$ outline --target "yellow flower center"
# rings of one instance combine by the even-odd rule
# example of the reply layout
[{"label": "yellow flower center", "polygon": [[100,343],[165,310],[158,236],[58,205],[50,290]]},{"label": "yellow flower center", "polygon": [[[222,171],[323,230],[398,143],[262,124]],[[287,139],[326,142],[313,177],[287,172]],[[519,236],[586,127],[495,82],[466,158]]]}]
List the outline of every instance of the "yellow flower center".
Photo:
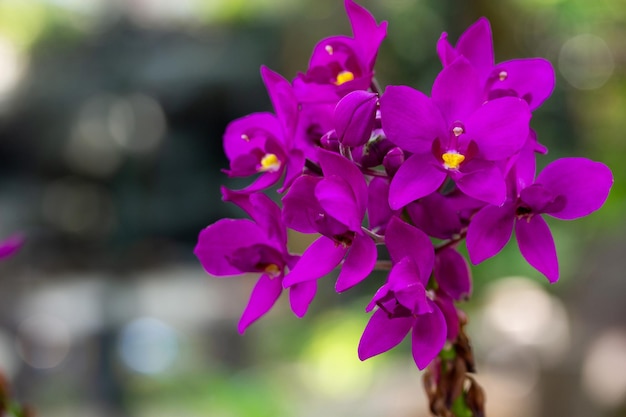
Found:
[{"label": "yellow flower center", "polygon": [[278,266],[275,264],[270,264],[265,267],[264,272],[268,274],[272,277],[275,277],[279,275],[280,274],[280,270]]},{"label": "yellow flower center", "polygon": [[347,82],[351,81],[355,78],[353,73],[349,71],[342,71],[337,75],[335,83],[337,85],[341,85]]},{"label": "yellow flower center", "polygon": [[452,152],[447,152],[442,155],[442,159],[444,162],[444,167],[447,169],[457,169],[461,163],[465,160],[465,156],[455,151],[450,151]]},{"label": "yellow flower center", "polygon": [[281,162],[276,155],[272,153],[267,153],[261,160],[261,165],[259,168],[259,172],[274,172],[279,170],[281,166]]}]

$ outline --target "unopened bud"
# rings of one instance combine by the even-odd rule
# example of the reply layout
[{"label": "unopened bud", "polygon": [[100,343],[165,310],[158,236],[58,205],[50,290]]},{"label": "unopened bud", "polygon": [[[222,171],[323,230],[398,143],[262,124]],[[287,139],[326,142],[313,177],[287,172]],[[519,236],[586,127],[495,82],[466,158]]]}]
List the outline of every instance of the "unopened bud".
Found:
[{"label": "unopened bud", "polygon": [[404,153],[399,147],[395,147],[389,151],[385,156],[383,160],[383,165],[387,173],[390,177],[394,175],[405,160]]},{"label": "unopened bud", "polygon": [[370,138],[375,122],[378,98],[377,94],[361,90],[357,90],[348,94],[339,101],[335,109],[334,116],[334,124],[338,139],[345,146],[354,147],[366,144]]}]

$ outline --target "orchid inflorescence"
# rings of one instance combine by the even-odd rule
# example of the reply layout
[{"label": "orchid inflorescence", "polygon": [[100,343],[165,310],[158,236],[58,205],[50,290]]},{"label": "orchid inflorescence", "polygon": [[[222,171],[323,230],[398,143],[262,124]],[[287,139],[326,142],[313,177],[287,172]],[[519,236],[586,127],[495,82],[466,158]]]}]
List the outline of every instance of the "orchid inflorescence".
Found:
[{"label": "orchid inflorescence", "polygon": [[[223,144],[231,166],[225,171],[230,177],[257,176],[244,190],[222,189],[223,199],[242,208],[251,219],[222,219],[201,231],[195,252],[207,273],[217,276],[231,276],[246,273],[260,274],[238,326],[239,333],[270,310],[284,290],[288,290],[291,308],[298,318],[305,315],[317,291],[317,281],[339,267],[335,290],[343,293],[366,279],[375,268],[388,267],[388,278],[365,309],[372,313],[357,350],[362,361],[395,347],[411,332],[413,358],[418,368],[425,369],[447,344],[457,342],[464,318],[454,303],[469,298],[472,287],[469,263],[456,247],[465,238],[470,262],[477,264],[499,253],[511,237],[514,228],[521,255],[552,283],[560,278],[554,241],[543,214],[567,220],[587,215],[603,206],[613,182],[611,171],[604,164],[579,157],[556,159],[535,176],[536,155],[548,152],[530,126],[531,115],[552,93],[556,79],[551,63],[542,58],[516,59],[495,64],[490,24],[484,17],[465,30],[454,47],[443,33],[435,47],[444,69],[435,78],[430,96],[407,86],[387,86],[383,93],[374,77],[374,66],[380,44],[386,36],[387,22],[378,23],[367,10],[350,0],[344,2],[354,37],[332,36],[316,44],[307,70],[291,82],[264,66],[260,71],[275,112],[256,113],[234,120],[226,129]],[[303,233],[320,235],[300,256],[288,251],[287,228]],[[282,195],[282,208],[263,192],[272,186]],[[377,245],[385,245],[390,259],[379,261]]]}]

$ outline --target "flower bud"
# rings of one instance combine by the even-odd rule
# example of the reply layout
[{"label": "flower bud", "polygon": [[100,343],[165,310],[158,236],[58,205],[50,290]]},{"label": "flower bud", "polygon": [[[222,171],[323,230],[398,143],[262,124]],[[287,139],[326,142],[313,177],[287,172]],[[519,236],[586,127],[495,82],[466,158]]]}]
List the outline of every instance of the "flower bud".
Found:
[{"label": "flower bud", "polygon": [[394,147],[386,154],[383,160],[383,165],[388,175],[391,177],[396,173],[400,166],[405,160],[404,153],[399,147]]},{"label": "flower bud", "polygon": [[322,148],[334,152],[339,153],[339,141],[337,137],[337,134],[335,130],[331,130],[322,136],[320,140],[320,144]]},{"label": "flower bud", "polygon": [[364,145],[370,139],[371,133],[374,127],[378,100],[377,94],[361,90],[357,90],[348,94],[338,102],[334,114],[334,124],[339,142],[346,146],[353,147]]}]

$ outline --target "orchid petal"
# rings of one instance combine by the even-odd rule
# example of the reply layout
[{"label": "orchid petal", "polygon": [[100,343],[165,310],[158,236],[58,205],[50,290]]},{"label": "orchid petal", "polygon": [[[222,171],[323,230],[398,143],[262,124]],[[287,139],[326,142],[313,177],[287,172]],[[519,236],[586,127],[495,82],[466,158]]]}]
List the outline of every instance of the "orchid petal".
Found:
[{"label": "orchid petal", "polygon": [[454,304],[453,299],[446,295],[438,292],[436,297],[434,301],[437,306],[441,311],[444,317],[446,322],[447,334],[447,340],[452,341],[456,340],[460,329],[460,325],[459,314]]},{"label": "orchid petal", "polygon": [[553,92],[555,84],[555,73],[551,63],[545,59],[539,58],[530,58],[528,59],[516,59],[500,63],[492,70],[492,76],[495,80],[491,87],[492,90],[499,89],[506,91],[513,91],[521,98],[527,101],[531,110],[538,108]]},{"label": "orchid petal", "polygon": [[378,105],[378,95],[376,94],[361,90],[357,90],[349,93],[338,102],[334,114],[334,124],[336,132],[340,142],[346,146],[353,147],[364,145],[370,138],[375,122],[375,118]]},{"label": "orchid petal", "polygon": [[585,216],[600,208],[606,200],[613,182],[613,177],[611,171],[606,165],[583,158],[562,158],[548,164],[538,176],[536,182],[549,190],[555,195],[563,195],[566,200],[565,206],[560,210],[555,212],[547,212],[552,216],[566,220],[574,219]]},{"label": "orchid petal", "polygon": [[353,287],[367,277],[373,271],[377,258],[377,254],[376,245],[370,237],[360,234],[356,234],[348,252],[345,260],[338,277],[335,288],[337,292],[343,292]]},{"label": "orchid petal", "polygon": [[529,264],[546,276],[551,283],[557,282],[559,275],[559,271],[558,262],[555,245],[549,227],[543,218],[538,214],[528,219],[521,219],[517,221],[515,227],[517,240],[520,251]]},{"label": "orchid petal", "polygon": [[502,205],[506,198],[506,183],[498,167],[488,161],[481,161],[477,159],[468,162],[466,167],[472,171],[453,177],[459,189],[464,193],[473,198],[498,206]]},{"label": "orchid petal", "polygon": [[368,217],[370,230],[375,233],[384,234],[388,222],[393,214],[393,212],[389,206],[388,198],[389,194],[389,184],[387,180],[383,178],[377,177],[371,180],[368,189]]},{"label": "orchid petal", "polygon": [[229,260],[234,252],[239,249],[257,244],[261,245],[266,243],[267,237],[263,230],[252,221],[245,219],[222,219],[204,229],[200,232],[194,252],[204,268],[209,274],[220,276],[236,275],[245,272],[253,272],[241,270],[237,266],[232,265]]},{"label": "orchid petal", "polygon": [[456,51],[466,57],[479,74],[482,80],[485,78],[494,65],[494,54],[491,28],[489,22],[486,18],[481,17],[464,32],[460,37],[456,46]]},{"label": "orchid petal", "polygon": [[426,196],[437,190],[444,181],[447,174],[436,166],[436,161],[431,154],[414,154],[405,161],[400,167],[390,183],[389,198],[390,207],[394,210],[398,210],[413,201]]},{"label": "orchid petal", "polygon": [[513,97],[504,97],[489,101],[479,108],[465,122],[467,139],[475,141],[479,148],[479,152],[485,159],[495,161],[504,159],[511,156],[522,148],[529,134],[529,123],[531,116],[530,109],[524,100]]},{"label": "orchid petal", "polygon": [[314,233],[318,232],[316,221],[319,217],[324,215],[324,212],[315,196],[315,189],[322,178],[307,175],[303,175],[296,179],[282,200],[283,205],[282,216],[285,225],[290,228],[302,233]]},{"label": "orchid petal", "polygon": [[385,241],[391,258],[393,262],[400,262],[403,258],[408,257],[417,265],[422,283],[426,285],[434,264],[434,249],[430,240],[426,234],[417,228],[408,224],[397,217],[392,217],[388,225],[385,237]]},{"label": "orchid petal", "polygon": [[475,111],[483,103],[483,91],[477,74],[468,61],[463,57],[458,57],[454,62],[443,68],[435,80],[432,89],[432,99],[441,112],[444,118],[446,127],[458,120],[463,120]]},{"label": "orchid petal", "polygon": [[466,260],[457,250],[451,247],[447,247],[437,252],[435,259],[434,272],[439,287],[447,294],[456,300],[467,299],[471,293],[471,283],[470,270]]},{"label": "orchid petal", "polygon": [[434,358],[439,354],[445,343],[447,336],[447,332],[446,321],[441,311],[432,301],[428,300],[433,306],[433,311],[427,314],[417,315],[413,326],[412,341],[412,352],[414,360],[419,369],[422,370],[427,367]]},{"label": "orchid petal", "polygon": [[499,253],[510,239],[514,225],[515,213],[515,206],[509,203],[501,207],[489,205],[484,207],[477,213],[473,217],[468,228],[466,243],[469,256],[472,263],[477,264]]},{"label": "orchid petal", "polygon": [[224,134],[223,141],[224,152],[229,160],[232,161],[237,157],[249,153],[253,147],[263,148],[268,137],[279,138],[283,138],[282,129],[280,122],[276,116],[270,113],[254,113],[235,120],[229,123]]},{"label": "orchid petal", "polygon": [[252,291],[249,302],[243,313],[238,325],[238,330],[240,334],[244,333],[248,326],[265,314],[272,308],[282,292],[282,285],[280,279],[270,277],[268,274],[262,274]]},{"label": "orchid petal", "polygon": [[298,116],[298,105],[295,94],[291,85],[287,80],[277,73],[265,66],[261,66],[261,75],[274,108],[277,116],[283,127],[283,131],[286,139],[291,141],[296,127]]},{"label": "orchid petal", "polygon": [[387,22],[382,22],[378,26],[374,17],[368,10],[351,0],[345,0],[345,8],[352,27],[354,38],[360,48],[364,62],[368,69],[372,70],[376,58],[379,47],[386,35],[387,29]]},{"label": "orchid petal", "polygon": [[450,44],[448,40],[448,34],[444,31],[437,42],[436,50],[443,67],[450,65],[458,56],[458,54],[455,50]]},{"label": "orchid petal", "polygon": [[300,318],[304,317],[309,307],[317,292],[317,281],[307,281],[301,283],[292,285],[289,289],[289,296],[291,308],[295,315]]},{"label": "orchid petal", "polygon": [[302,282],[318,279],[328,274],[338,265],[346,254],[347,248],[342,245],[338,245],[331,239],[325,236],[322,236],[317,239],[305,250],[300,259],[292,270],[284,277],[283,286],[286,288]]},{"label": "orchid petal", "polygon": [[378,309],[372,316],[368,322],[359,343],[358,350],[359,359],[363,361],[369,358],[389,350],[399,344],[406,336],[412,327],[414,320],[412,317],[407,317],[389,318],[385,311]]},{"label": "orchid petal", "polygon": [[344,157],[340,155],[319,148],[318,151],[318,159],[324,175],[328,177],[335,175],[343,178],[352,190],[360,217],[359,223],[365,214],[367,206],[367,185],[362,174],[355,164]]},{"label": "orchid petal", "polygon": [[388,140],[408,152],[421,153],[430,152],[434,139],[444,137],[446,133],[446,124],[439,110],[427,96],[417,90],[404,86],[388,86],[380,99],[381,122]]},{"label": "orchid petal", "polygon": [[315,195],[324,211],[329,215],[348,227],[352,231],[360,230],[364,213],[360,212],[358,207],[354,199],[354,195],[350,186],[343,178],[336,175],[324,177],[318,184],[315,189]]}]

